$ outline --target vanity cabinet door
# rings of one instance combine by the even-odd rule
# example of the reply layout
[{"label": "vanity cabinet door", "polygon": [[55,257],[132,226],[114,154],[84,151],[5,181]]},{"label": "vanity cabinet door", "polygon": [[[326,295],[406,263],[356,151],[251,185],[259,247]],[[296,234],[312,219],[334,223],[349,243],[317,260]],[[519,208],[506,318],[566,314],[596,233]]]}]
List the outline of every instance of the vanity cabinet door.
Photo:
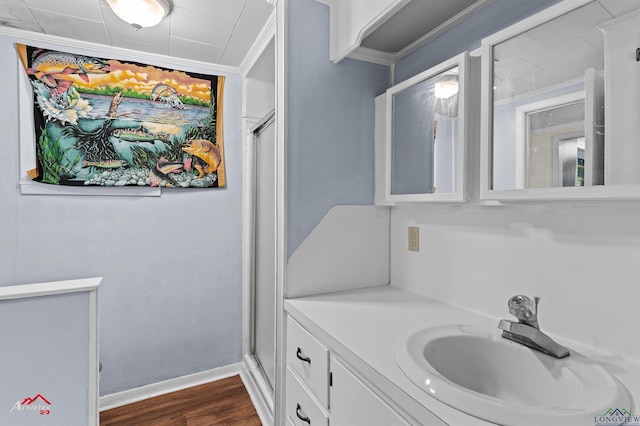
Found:
[{"label": "vanity cabinet door", "polygon": [[406,426],[411,424],[404,419],[347,369],[342,363],[332,356],[331,361],[332,383],[330,391],[331,417],[331,426],[350,426],[359,425],[382,426]]},{"label": "vanity cabinet door", "polygon": [[329,363],[329,352],[327,348],[307,331],[303,327],[290,317],[287,317],[287,332],[286,359],[287,363],[319,400],[325,408],[329,407],[328,389]]}]

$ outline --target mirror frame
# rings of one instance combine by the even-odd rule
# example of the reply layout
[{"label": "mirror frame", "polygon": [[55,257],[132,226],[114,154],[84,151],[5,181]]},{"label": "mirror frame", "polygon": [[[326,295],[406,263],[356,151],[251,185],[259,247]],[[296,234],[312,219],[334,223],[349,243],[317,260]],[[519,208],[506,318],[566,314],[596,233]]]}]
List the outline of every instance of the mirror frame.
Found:
[{"label": "mirror frame", "polygon": [[[384,202],[388,205],[417,202],[465,202],[465,157],[467,146],[467,108],[468,94],[469,56],[467,50],[390,88],[385,92],[385,127]],[[393,95],[403,90],[436,76],[456,66],[458,67],[458,104],[457,137],[454,147],[454,190],[449,193],[392,194],[393,148]]]},{"label": "mirror frame", "polygon": [[[587,4],[596,0],[566,0],[551,6],[517,23],[483,39],[481,45],[481,164],[480,187],[480,201],[500,201],[571,200],[636,199],[640,198],[640,184],[614,185],[603,185],[579,187],[558,187],[514,189],[504,189],[496,190],[492,189],[493,171],[493,113],[494,109],[493,96],[493,47],[498,44]],[[610,101],[605,91],[605,117],[608,113]],[[605,122],[609,121],[606,117]]]}]

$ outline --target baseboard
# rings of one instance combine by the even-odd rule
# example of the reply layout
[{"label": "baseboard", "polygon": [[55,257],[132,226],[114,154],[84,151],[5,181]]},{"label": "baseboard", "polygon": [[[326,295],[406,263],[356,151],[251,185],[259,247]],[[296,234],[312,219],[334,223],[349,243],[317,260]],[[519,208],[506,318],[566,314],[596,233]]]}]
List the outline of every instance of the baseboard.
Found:
[{"label": "baseboard", "polygon": [[274,423],[274,402],[270,389],[257,366],[257,364],[252,356],[246,355],[242,364],[242,370],[240,374],[246,389],[262,422],[263,426],[272,426]]},{"label": "baseboard", "polygon": [[200,372],[132,389],[99,397],[99,411],[103,411],[140,401],[172,392],[181,390],[222,379],[236,375],[240,375],[243,380],[242,373],[247,375],[246,370],[242,363],[236,363],[230,365]]}]

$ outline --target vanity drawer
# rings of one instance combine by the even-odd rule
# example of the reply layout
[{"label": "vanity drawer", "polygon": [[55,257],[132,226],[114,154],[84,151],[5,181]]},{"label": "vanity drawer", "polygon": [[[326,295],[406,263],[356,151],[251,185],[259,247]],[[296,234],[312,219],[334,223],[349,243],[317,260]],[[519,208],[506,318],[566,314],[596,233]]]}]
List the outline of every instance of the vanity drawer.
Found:
[{"label": "vanity drawer", "polygon": [[328,426],[329,422],[328,418],[328,414],[313,398],[298,378],[290,366],[287,367],[285,411],[288,421],[295,426]]},{"label": "vanity drawer", "polygon": [[327,408],[329,408],[329,386],[328,382],[329,374],[329,352],[327,348],[317,340],[299,324],[289,316],[287,319],[287,343],[286,348],[287,352],[286,357],[287,363],[297,374],[301,379],[309,388],[320,402]]}]

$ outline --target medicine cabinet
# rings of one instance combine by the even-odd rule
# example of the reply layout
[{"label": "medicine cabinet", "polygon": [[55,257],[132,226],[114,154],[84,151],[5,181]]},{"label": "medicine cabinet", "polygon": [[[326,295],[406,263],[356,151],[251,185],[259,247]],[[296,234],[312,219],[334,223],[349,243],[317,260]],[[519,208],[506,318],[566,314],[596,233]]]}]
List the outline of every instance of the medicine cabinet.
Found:
[{"label": "medicine cabinet", "polygon": [[482,109],[481,200],[578,199],[631,199],[640,197],[640,102],[636,88],[640,85],[640,5],[637,0],[565,0],[482,41]]},{"label": "medicine cabinet", "polygon": [[376,198],[379,204],[392,204],[413,202],[464,202],[464,167],[466,132],[465,119],[468,66],[468,54],[465,52],[390,88],[376,100],[377,127],[376,131],[377,157],[377,174],[383,173],[376,187]]}]

